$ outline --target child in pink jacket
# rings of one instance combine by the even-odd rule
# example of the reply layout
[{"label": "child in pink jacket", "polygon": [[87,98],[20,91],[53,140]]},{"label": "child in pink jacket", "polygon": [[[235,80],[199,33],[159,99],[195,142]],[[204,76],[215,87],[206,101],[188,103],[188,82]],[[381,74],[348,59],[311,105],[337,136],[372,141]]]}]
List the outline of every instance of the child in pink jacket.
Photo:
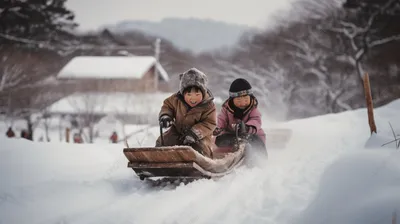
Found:
[{"label": "child in pink jacket", "polygon": [[238,78],[232,82],[229,91],[229,98],[225,101],[217,118],[217,126],[213,133],[216,137],[215,142],[217,146],[221,147],[233,144],[235,137],[235,126],[242,121],[245,123],[245,132],[249,134],[249,138],[248,139],[251,146],[257,148],[266,149],[265,143],[266,141],[266,135],[262,128],[261,114],[257,108],[258,102],[256,98],[253,94],[252,88],[250,84],[246,79]]}]

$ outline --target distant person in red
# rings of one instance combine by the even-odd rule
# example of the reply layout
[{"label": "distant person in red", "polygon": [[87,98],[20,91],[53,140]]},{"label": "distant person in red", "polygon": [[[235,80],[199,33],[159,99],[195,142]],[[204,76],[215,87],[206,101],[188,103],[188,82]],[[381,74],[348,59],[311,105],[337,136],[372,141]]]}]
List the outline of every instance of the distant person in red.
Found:
[{"label": "distant person in red", "polygon": [[23,138],[30,140],[29,139],[29,134],[27,130],[22,130],[20,134],[20,137]]},{"label": "distant person in red", "polygon": [[15,134],[11,127],[9,127],[6,133],[6,136],[10,138],[16,137],[15,136]]},{"label": "distant person in red", "polygon": [[74,144],[75,143],[83,143],[83,140],[80,134],[79,133],[75,133],[73,137]]},{"label": "distant person in red", "polygon": [[116,132],[114,131],[110,137],[110,142],[113,143],[117,143],[118,141],[118,136]]}]

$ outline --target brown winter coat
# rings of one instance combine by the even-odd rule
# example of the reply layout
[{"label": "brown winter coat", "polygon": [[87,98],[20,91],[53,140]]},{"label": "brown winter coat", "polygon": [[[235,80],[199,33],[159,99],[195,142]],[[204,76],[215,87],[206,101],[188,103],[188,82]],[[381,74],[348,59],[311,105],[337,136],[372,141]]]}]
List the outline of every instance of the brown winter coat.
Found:
[{"label": "brown winter coat", "polygon": [[[197,137],[200,141],[192,145],[193,149],[203,152],[203,154],[209,157],[212,157],[211,142],[212,144],[212,134],[216,126],[216,109],[211,92],[209,90],[200,104],[190,109],[190,107],[186,104],[182,95],[178,92],[165,99],[162,107],[159,116],[168,115],[174,119],[174,123],[170,129],[165,133],[163,134],[164,138],[164,146],[182,145],[185,131],[190,129]],[[156,143],[156,146],[161,146],[161,140],[159,136]]]}]

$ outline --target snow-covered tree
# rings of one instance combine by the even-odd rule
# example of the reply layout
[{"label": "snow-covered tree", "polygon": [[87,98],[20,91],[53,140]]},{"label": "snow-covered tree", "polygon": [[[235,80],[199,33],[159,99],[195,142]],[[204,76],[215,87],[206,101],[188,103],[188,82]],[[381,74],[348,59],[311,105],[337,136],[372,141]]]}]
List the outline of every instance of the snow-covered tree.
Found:
[{"label": "snow-covered tree", "polygon": [[387,0],[383,1],[371,0],[348,0],[342,5],[346,11],[343,14],[339,14],[336,19],[329,24],[325,24],[327,30],[330,30],[344,35],[348,39],[349,52],[344,52],[343,57],[347,57],[347,61],[355,66],[360,82],[365,72],[363,68],[363,60],[368,53],[375,48],[396,41],[400,41],[400,29],[398,29],[398,21],[400,14],[400,0]]},{"label": "snow-covered tree", "polygon": [[319,28],[320,19],[318,20],[311,19],[305,23],[299,23],[295,25],[301,27],[302,39],[292,38],[291,35],[286,35],[282,38],[289,46],[286,53],[290,55],[293,59],[294,63],[299,71],[297,75],[300,82],[304,83],[303,88],[299,88],[296,95],[302,97],[302,95],[309,96],[318,96],[314,102],[319,111],[330,113],[353,109],[348,100],[357,94],[355,88],[357,84],[356,79],[352,79],[350,72],[346,70],[347,65],[339,60],[338,56],[344,48],[340,41],[334,35],[325,32]]},{"label": "snow-covered tree", "polygon": [[72,29],[78,25],[73,22],[74,18],[74,14],[65,7],[66,0],[48,0],[34,1],[12,0],[3,0],[0,4],[0,43],[6,41],[17,42],[28,45],[39,46],[44,43],[49,43],[55,41],[59,41],[59,34],[64,33],[68,30]]}]

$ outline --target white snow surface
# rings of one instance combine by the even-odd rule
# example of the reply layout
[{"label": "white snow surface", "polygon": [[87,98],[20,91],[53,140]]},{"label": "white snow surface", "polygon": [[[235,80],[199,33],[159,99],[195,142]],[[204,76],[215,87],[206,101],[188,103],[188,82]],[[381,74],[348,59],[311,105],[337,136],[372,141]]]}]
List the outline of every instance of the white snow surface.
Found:
[{"label": "white snow surface", "polygon": [[[400,133],[400,99],[375,110],[375,117],[379,134],[370,135],[366,109],[362,109],[287,122],[278,125],[293,129],[293,135],[285,150],[269,150],[269,159],[264,166],[251,168],[241,167],[234,172],[218,180],[199,180],[186,185],[152,187],[137,178],[133,171],[127,167],[127,161],[122,152],[124,146],[109,144],[79,144],[30,142],[22,139],[8,139],[0,136],[0,223],[132,223],[298,223],[303,224],[324,223],[390,223],[394,212],[400,212],[400,152],[393,144],[381,145],[394,139],[388,121],[392,125],[396,133]],[[150,129],[154,133],[144,141],[149,147],[156,139],[158,128]]]}]

